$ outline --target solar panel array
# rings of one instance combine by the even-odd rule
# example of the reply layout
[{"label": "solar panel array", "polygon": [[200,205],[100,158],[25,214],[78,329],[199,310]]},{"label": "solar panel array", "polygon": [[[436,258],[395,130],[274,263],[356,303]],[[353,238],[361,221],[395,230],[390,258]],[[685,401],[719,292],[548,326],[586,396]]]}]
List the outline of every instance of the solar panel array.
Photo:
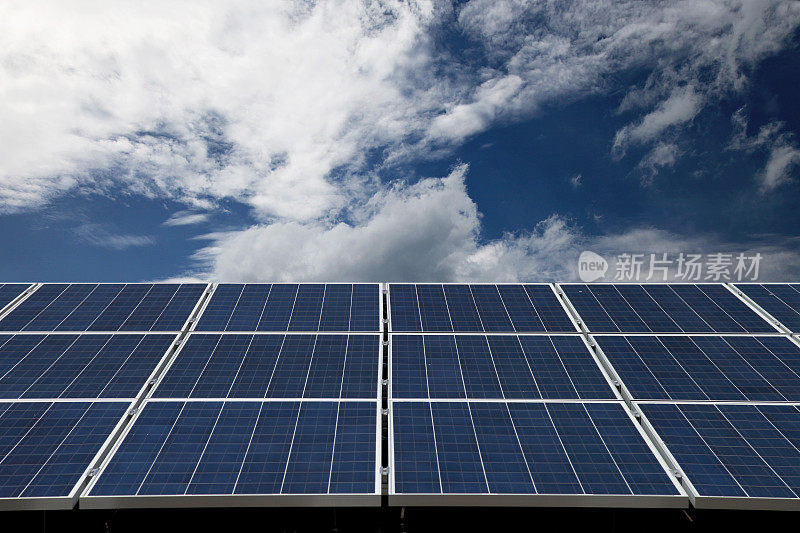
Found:
[{"label": "solar panel array", "polygon": [[[698,507],[800,509],[800,341],[791,335],[798,332],[800,285],[784,284],[583,285],[579,284],[388,284],[384,304],[379,284],[0,284],[0,509],[95,507],[380,505],[381,493],[394,505],[685,506],[689,499]],[[388,406],[388,443],[382,444],[382,394]],[[381,379],[385,348],[388,381]],[[388,463],[382,463],[381,446],[388,446]]]},{"label": "solar panel array", "polygon": [[605,501],[607,505],[644,505],[682,506],[686,500],[621,402],[551,286],[545,285],[391,285],[389,298],[391,313],[391,462],[390,503],[401,505],[463,504],[486,505],[583,505]]},{"label": "solar panel array", "polygon": [[[564,285],[560,286],[588,329],[590,342],[596,342],[600,356],[606,360],[629,405],[644,416],[645,425],[670,461],[680,470],[695,507],[778,509],[800,509],[800,400],[800,344],[783,330],[784,322],[791,324],[793,286],[785,284],[723,286],[700,285]],[[738,288],[747,296],[738,297]]]},{"label": "solar panel array", "polygon": [[216,505],[376,505],[380,502],[378,437],[379,433],[380,295],[378,284],[257,284],[239,285],[218,284],[199,318],[110,457],[81,500],[84,507],[134,507],[196,505],[198,501]]}]

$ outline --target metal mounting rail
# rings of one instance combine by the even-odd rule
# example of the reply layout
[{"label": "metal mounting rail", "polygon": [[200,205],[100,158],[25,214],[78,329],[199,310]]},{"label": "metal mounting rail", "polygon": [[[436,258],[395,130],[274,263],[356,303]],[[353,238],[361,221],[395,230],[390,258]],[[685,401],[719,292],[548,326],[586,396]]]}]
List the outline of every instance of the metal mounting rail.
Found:
[{"label": "metal mounting rail", "polygon": [[117,425],[114,431],[95,457],[87,470],[76,494],[79,498],[84,496],[88,486],[94,476],[100,473],[122,435],[126,433],[146,399],[159,382],[171,362],[185,341],[193,325],[197,320],[213,291],[213,284],[207,284],[206,288],[180,331],[161,360],[135,398],[124,418],[123,423]]}]

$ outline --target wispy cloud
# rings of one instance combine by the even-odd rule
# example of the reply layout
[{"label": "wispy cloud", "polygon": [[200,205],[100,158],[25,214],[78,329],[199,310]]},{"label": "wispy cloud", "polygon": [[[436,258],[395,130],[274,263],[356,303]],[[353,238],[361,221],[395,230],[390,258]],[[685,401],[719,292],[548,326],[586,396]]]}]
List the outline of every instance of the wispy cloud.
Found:
[{"label": "wispy cloud", "polygon": [[748,117],[746,108],[740,108],[732,117],[732,123],[734,127],[734,132],[727,149],[749,152],[759,152],[768,154],[764,167],[756,176],[760,183],[762,193],[768,193],[793,180],[791,171],[800,165],[800,152],[793,134],[784,130],[785,124],[779,121],[772,121],[762,126],[755,135],[747,136]]},{"label": "wispy cloud", "polygon": [[116,250],[122,250],[134,247],[141,247],[154,245],[156,241],[155,237],[146,235],[123,234],[114,232],[111,226],[104,224],[93,224],[83,224],[73,229],[73,233],[80,242],[94,246]]},{"label": "wispy cloud", "polygon": [[165,226],[180,226],[198,224],[207,221],[210,216],[208,213],[201,213],[183,210],[185,211],[179,211],[170,216],[167,220],[161,224]]}]

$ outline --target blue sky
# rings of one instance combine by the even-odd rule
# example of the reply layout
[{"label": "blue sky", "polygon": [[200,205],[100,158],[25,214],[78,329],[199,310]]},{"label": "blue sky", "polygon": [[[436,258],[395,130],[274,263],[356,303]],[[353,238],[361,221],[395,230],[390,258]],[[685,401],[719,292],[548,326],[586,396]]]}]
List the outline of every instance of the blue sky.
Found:
[{"label": "blue sky", "polygon": [[114,3],[4,2],[0,7],[0,156],[0,278],[7,281],[208,279],[228,281],[387,280],[453,281],[573,280],[580,251],[593,250],[609,258],[621,253],[762,253],[762,279],[800,279],[800,101],[800,5],[795,2],[678,1],[653,3],[478,1],[466,2],[236,2]]}]

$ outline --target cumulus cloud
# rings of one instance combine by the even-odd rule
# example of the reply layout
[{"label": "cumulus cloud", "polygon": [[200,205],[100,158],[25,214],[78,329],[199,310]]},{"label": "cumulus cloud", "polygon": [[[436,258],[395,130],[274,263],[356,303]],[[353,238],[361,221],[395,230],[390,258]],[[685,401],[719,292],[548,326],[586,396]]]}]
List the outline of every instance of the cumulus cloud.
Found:
[{"label": "cumulus cloud", "polygon": [[196,255],[197,277],[244,281],[272,280],[291,281],[327,280],[398,281],[564,281],[577,279],[577,261],[581,251],[588,249],[610,257],[623,253],[657,254],[700,253],[762,253],[762,279],[790,279],[800,274],[800,243],[775,242],[762,240],[737,246],[710,235],[685,237],[652,227],[637,227],[601,235],[588,235],[565,218],[554,215],[538,223],[532,231],[506,235],[496,240],[482,240],[481,213],[469,196],[464,181],[467,165],[460,165],[444,178],[427,178],[409,186],[397,185],[374,196],[365,207],[361,223],[311,224],[294,221],[255,226],[243,231],[206,235],[211,242]]},{"label": "cumulus cloud", "polygon": [[575,235],[566,222],[556,217],[543,221],[531,232],[484,243],[480,238],[480,217],[477,207],[467,194],[464,177],[467,167],[461,164],[446,178],[424,179],[412,185],[396,185],[378,193],[364,206],[360,224],[337,223],[329,225],[288,221],[252,227],[243,231],[210,235],[213,242],[195,257],[221,280],[372,280],[511,280],[534,276],[556,276],[567,273],[564,265],[554,263],[551,258],[574,245]]}]

